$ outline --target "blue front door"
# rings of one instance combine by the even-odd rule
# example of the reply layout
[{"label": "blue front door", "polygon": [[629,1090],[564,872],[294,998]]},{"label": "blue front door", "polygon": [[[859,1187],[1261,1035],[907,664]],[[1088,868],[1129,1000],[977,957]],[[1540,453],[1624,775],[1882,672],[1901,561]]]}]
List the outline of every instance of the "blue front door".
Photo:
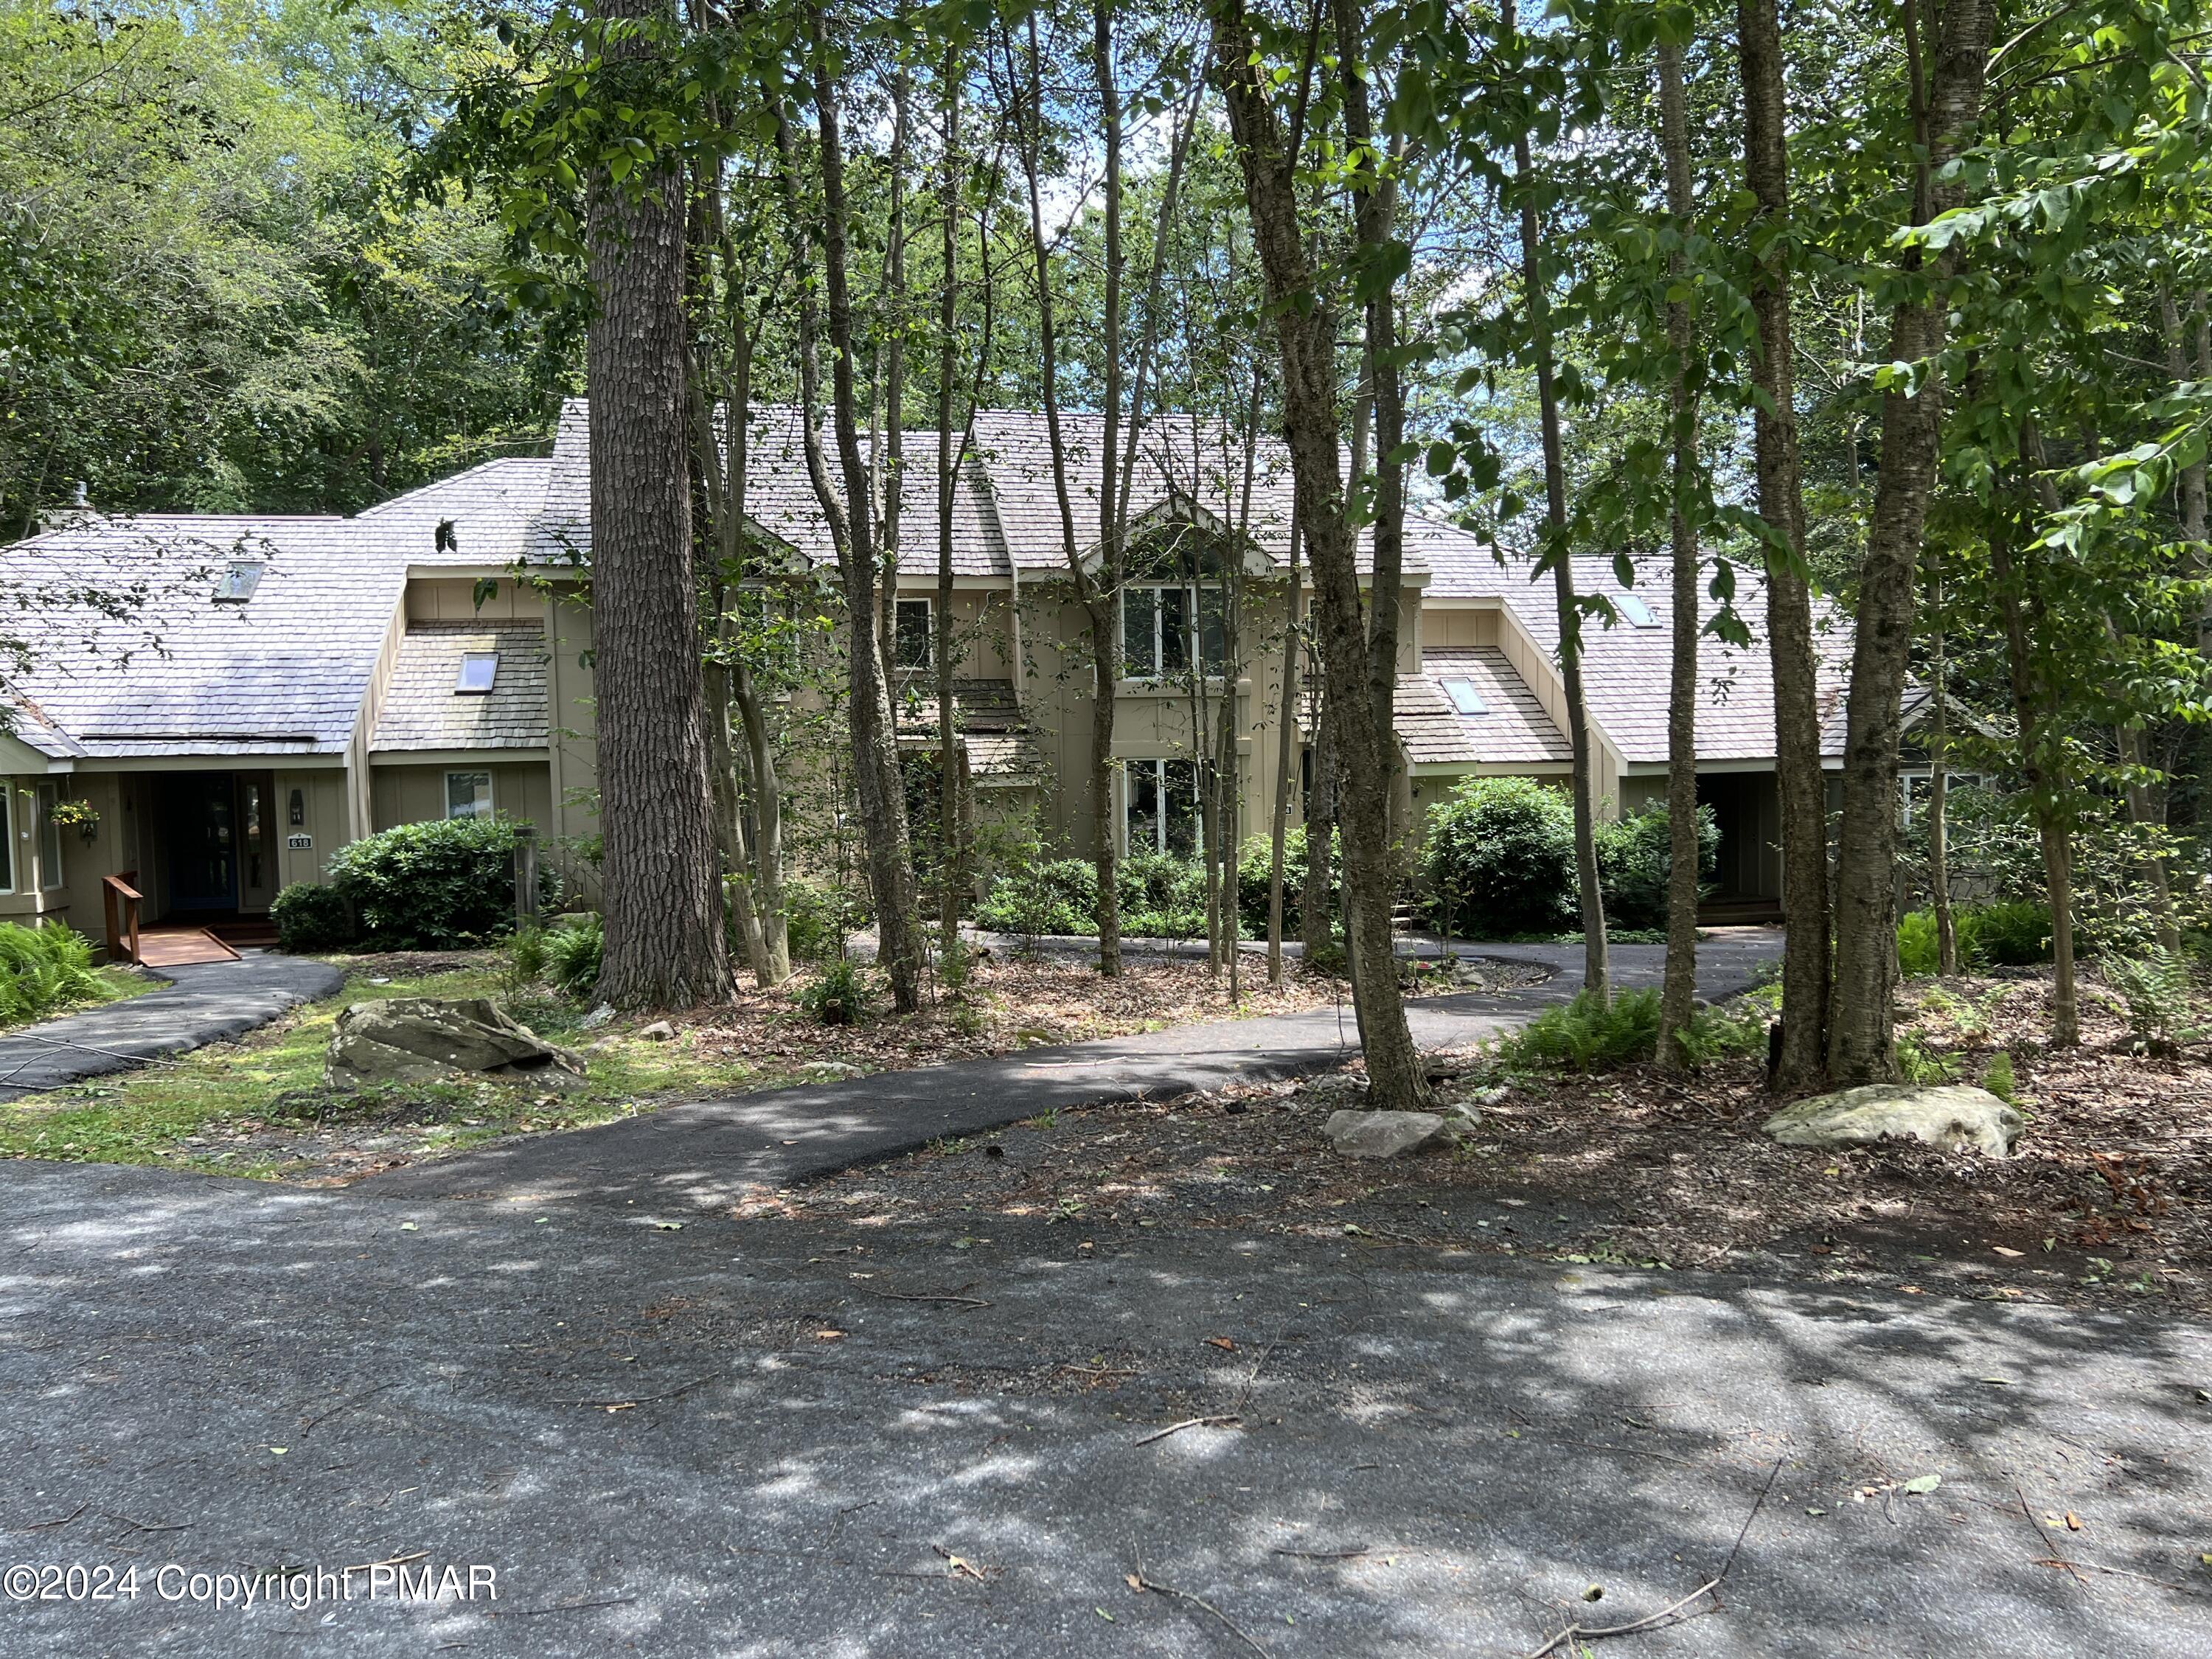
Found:
[{"label": "blue front door", "polygon": [[167,780],[166,806],[169,862],[169,908],[175,911],[235,910],[238,903],[238,857],[235,779],[228,772],[179,775]]}]

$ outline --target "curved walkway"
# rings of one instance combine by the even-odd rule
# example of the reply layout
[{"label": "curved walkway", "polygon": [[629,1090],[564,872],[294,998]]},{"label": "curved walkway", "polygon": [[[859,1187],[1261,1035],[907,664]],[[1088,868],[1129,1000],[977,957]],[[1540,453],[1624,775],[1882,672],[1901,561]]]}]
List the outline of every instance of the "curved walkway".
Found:
[{"label": "curved walkway", "polygon": [[167,988],[0,1036],[0,1102],[135,1067],[147,1061],[241,1036],[297,1005],[332,994],[343,985],[343,974],[326,963],[269,952],[248,951],[236,961],[167,967],[147,971],[170,982]]},{"label": "curved walkway", "polygon": [[[463,1154],[386,1171],[355,1184],[357,1190],[384,1195],[568,1201],[726,1211],[750,1187],[781,1185],[909,1151],[935,1139],[980,1133],[1057,1109],[1219,1088],[1226,1084],[1311,1075],[1341,1065],[1358,1052],[1357,1026],[1350,1006],[1215,1023],[678,1106],[586,1129],[505,1140]],[[1414,1038],[1425,1049],[1460,1047],[1516,1027],[1572,997],[1580,984],[1580,946],[1491,946],[1483,957],[1540,963],[1554,970],[1546,983],[1509,992],[1424,998],[1408,1005]],[[1699,946],[1700,989],[1710,999],[1747,989],[1765,963],[1779,959],[1780,933],[1747,930]],[[1656,985],[1663,971],[1663,946],[1618,945],[1612,953],[1616,986]]]}]

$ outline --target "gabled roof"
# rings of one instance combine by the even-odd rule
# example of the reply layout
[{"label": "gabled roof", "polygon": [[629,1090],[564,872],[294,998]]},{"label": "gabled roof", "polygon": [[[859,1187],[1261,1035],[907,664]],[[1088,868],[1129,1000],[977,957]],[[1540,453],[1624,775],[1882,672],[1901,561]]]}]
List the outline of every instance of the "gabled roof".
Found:
[{"label": "gabled roof", "polygon": [[[1624,591],[1609,558],[1578,557],[1571,561],[1577,593],[1615,598],[1629,591],[1649,608],[1651,626],[1584,617],[1581,627],[1587,702],[1591,718],[1631,765],[1663,763],[1668,757],[1667,705],[1673,641],[1665,560],[1639,563],[1635,587]],[[1771,759],[1775,752],[1773,682],[1765,640],[1765,592],[1762,572],[1738,568],[1734,606],[1753,636],[1749,648],[1734,646],[1707,632],[1700,637],[1697,753],[1706,761]],[[1490,542],[1455,526],[1408,519],[1408,550],[1417,539],[1432,574],[1425,601],[1431,605],[1492,600],[1506,605],[1537,645],[1556,660],[1559,632],[1551,577],[1536,574],[1532,558],[1513,552],[1501,563]],[[1852,634],[1848,617],[1824,599],[1814,600],[1817,711],[1824,723],[1838,715],[1849,672]],[[1721,608],[1707,593],[1701,599],[1701,623],[1709,623]]]},{"label": "gabled roof", "polygon": [[[5,550],[6,580],[14,589],[46,596],[24,612],[32,665],[18,682],[42,719],[21,723],[21,736],[38,747],[65,737],[66,750],[84,757],[335,754],[345,748],[404,584],[404,565],[363,556],[359,529],[344,519],[154,514],[82,519]],[[216,582],[234,563],[260,567],[250,599],[218,600]],[[106,603],[122,599],[119,616]]]},{"label": "gabled roof", "polygon": [[499,568],[516,562],[529,550],[534,529],[544,514],[552,462],[544,458],[504,458],[486,462],[450,477],[416,489],[361,513],[355,522],[372,528],[378,552],[416,567]]}]

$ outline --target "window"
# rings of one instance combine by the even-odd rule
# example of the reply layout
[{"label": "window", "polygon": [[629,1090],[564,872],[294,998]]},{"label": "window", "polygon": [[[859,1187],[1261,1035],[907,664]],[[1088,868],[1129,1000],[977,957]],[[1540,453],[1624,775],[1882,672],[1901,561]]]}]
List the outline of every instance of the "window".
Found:
[{"label": "window", "polygon": [[224,573],[217,578],[214,598],[217,603],[246,603],[253,596],[263,572],[263,564],[258,561],[232,560]]},{"label": "window", "polygon": [[491,774],[487,771],[453,771],[446,774],[447,799],[447,818],[455,819],[491,815],[494,810]]},{"label": "window", "polygon": [[1160,678],[1188,673],[1194,650],[1206,673],[1218,675],[1225,665],[1224,592],[1219,585],[1171,584],[1135,584],[1125,588],[1122,597],[1124,674],[1130,678]]},{"label": "window", "polygon": [[927,599],[897,599],[894,621],[894,663],[899,668],[919,669],[929,667],[934,660],[932,601]]},{"label": "window", "polygon": [[58,889],[65,884],[63,860],[61,828],[53,819],[53,810],[59,801],[59,784],[44,781],[37,786],[36,798],[40,861],[40,887],[47,890]]},{"label": "window", "polygon": [[493,690],[498,663],[498,656],[496,651],[471,651],[463,653],[454,688],[455,695],[487,695]]},{"label": "window", "polygon": [[1613,602],[1617,611],[1623,618],[1638,628],[1652,629],[1659,625],[1654,614],[1642,598],[1628,593],[1621,593],[1614,596]]},{"label": "window", "polygon": [[14,872],[15,860],[13,788],[0,781],[0,892],[14,893],[16,887]]},{"label": "window", "polygon": [[1129,854],[1166,853],[1186,856],[1196,852],[1200,823],[1197,764],[1189,759],[1133,760],[1126,763],[1125,825]]},{"label": "window", "polygon": [[1457,712],[1463,715],[1481,715],[1489,712],[1473,680],[1464,678],[1446,678],[1441,681],[1442,688]]},{"label": "window", "polygon": [[[1910,830],[1917,819],[1925,817],[1932,795],[1932,774],[1924,770],[1905,770],[1899,775],[1899,809],[1900,828]],[[1978,787],[1983,781],[1981,774],[1971,772],[1951,772],[1947,778],[1947,790]]]}]

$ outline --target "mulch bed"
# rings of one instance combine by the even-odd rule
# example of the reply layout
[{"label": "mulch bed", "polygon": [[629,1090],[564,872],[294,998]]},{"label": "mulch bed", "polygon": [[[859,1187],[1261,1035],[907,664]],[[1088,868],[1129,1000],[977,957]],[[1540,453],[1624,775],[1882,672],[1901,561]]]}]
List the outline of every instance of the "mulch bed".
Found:
[{"label": "mulch bed", "polygon": [[1056,1220],[1083,1238],[1103,1227],[1223,1228],[1334,1237],[1349,1249],[1474,1251],[1544,1259],[1742,1272],[1828,1285],[2075,1304],[2132,1303],[2212,1312],[2211,1052],[2201,1045],[2172,1059],[2130,1053],[2123,1024],[2093,981],[2084,983],[2081,1048],[2048,1049],[2049,986],[2035,977],[1914,982],[1900,997],[1920,1048],[1973,1082],[2000,1048],[2010,1052],[2028,1125],[2010,1161],[1903,1142],[1833,1153],[1778,1146],[1759,1131],[1778,1104],[1754,1060],[1721,1061],[1679,1083],[1648,1067],[1521,1083],[1482,1108],[1481,1126],[1456,1152],[1377,1164],[1339,1159],[1319,1133],[1328,1111],[1346,1103],[1345,1084],[1255,1085],[1169,1102],[1081,1110],[759,1198],[745,1208],[878,1225],[957,1214],[972,1228],[993,1213]]}]

